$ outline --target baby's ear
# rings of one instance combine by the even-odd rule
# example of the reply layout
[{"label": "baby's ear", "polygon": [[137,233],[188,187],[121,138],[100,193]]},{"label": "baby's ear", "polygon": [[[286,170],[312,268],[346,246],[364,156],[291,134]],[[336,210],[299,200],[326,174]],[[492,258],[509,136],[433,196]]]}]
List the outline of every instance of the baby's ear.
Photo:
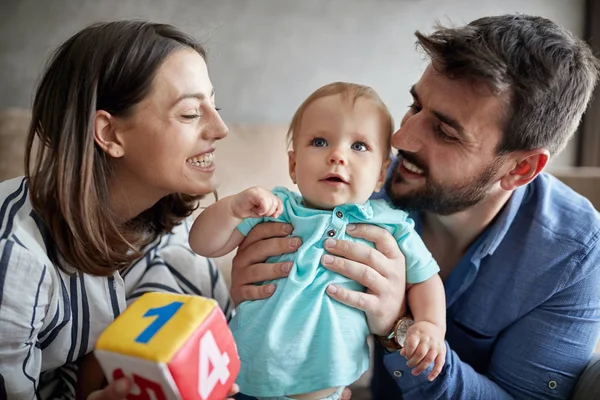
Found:
[{"label": "baby's ear", "polygon": [[288,153],[289,169],[289,173],[290,177],[294,184],[296,184],[296,174],[295,170],[296,166],[295,154],[293,150],[289,150]]},{"label": "baby's ear", "polygon": [[387,175],[387,172],[389,168],[391,162],[391,158],[387,158],[382,164],[382,167],[380,173],[379,178],[376,185],[374,189],[375,192],[379,192],[382,188],[384,186]]}]

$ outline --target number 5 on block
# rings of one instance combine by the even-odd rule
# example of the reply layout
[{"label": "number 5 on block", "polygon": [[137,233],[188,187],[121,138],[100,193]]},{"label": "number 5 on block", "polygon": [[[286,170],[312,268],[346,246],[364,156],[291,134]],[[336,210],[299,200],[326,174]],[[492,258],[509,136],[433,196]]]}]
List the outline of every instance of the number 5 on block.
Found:
[{"label": "number 5 on block", "polygon": [[216,301],[197,296],[177,295],[165,293],[147,293],[132,304],[102,333],[96,345],[95,354],[109,382],[127,375],[135,384],[134,391],[127,398],[131,400],[168,400],[186,399],[219,400],[224,399],[235,381],[240,367],[240,363],[235,343],[224,316]]}]

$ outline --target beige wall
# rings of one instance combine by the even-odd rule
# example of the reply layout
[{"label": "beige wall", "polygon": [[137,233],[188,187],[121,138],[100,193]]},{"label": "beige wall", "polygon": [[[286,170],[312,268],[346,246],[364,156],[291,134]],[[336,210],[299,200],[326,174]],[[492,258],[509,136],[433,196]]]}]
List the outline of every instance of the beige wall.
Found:
[{"label": "beige wall", "polygon": [[[8,0],[0,3],[0,109],[11,107],[29,108],[35,83],[46,58],[56,46],[79,29],[93,22],[134,17],[172,23],[203,39],[208,48],[211,74],[223,116],[230,123],[287,123],[298,105],[314,88],[335,80],[349,80],[371,85],[379,92],[392,111],[396,121],[400,120],[411,100],[407,90],[419,77],[424,65],[422,56],[415,50],[413,32],[417,30],[429,31],[435,20],[460,24],[485,15],[517,12],[541,15],[553,19],[578,35],[583,34],[584,0],[499,0],[483,1],[461,0],[306,0],[299,1],[281,0],[102,0]],[[574,158],[574,147],[569,147],[555,162],[560,165],[572,165]]]}]

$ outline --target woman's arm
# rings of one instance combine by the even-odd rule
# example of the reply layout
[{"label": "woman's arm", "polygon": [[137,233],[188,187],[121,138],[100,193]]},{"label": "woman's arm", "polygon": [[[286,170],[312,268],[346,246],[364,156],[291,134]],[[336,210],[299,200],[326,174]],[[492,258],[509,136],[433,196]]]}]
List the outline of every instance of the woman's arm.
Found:
[{"label": "woman's arm", "polygon": [[9,399],[36,398],[36,390],[38,389],[42,363],[42,351],[38,345],[38,335],[42,327],[46,312],[50,303],[50,296],[49,291],[52,286],[51,273],[48,269],[54,267],[44,265],[35,255],[14,241],[5,239],[0,241],[0,378],[0,398]]}]

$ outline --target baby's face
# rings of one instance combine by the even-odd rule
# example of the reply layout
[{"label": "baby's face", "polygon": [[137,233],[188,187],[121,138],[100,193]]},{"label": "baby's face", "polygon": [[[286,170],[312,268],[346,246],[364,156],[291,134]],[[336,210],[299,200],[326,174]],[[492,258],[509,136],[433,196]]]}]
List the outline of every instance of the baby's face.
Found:
[{"label": "baby's face", "polygon": [[340,95],[333,95],[318,99],[307,107],[302,118],[299,130],[294,133],[293,150],[289,152],[289,165],[291,179],[296,183],[308,206],[321,209],[331,209],[342,204],[353,203],[362,204],[367,201],[372,193],[381,189],[385,179],[390,149],[385,115],[372,100],[359,97],[354,104]]}]

